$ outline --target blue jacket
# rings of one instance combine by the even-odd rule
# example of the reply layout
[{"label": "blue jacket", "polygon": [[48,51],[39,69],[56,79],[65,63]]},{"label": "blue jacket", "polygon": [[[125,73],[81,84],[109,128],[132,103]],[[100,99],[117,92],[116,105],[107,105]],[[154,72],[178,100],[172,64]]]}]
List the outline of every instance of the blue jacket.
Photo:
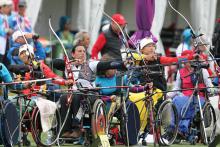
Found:
[{"label": "blue jacket", "polygon": [[16,43],[13,44],[13,45],[9,50],[7,54],[7,58],[11,65],[19,64],[23,64],[23,62],[19,59],[18,55],[14,56],[13,54],[14,50],[19,48],[22,44]]}]

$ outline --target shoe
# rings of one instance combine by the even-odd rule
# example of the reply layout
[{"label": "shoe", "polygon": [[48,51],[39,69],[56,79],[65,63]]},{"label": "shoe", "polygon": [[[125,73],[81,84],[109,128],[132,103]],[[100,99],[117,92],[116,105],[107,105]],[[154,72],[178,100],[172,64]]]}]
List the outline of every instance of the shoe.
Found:
[{"label": "shoe", "polygon": [[83,132],[79,129],[81,128],[77,128],[73,130],[71,134],[71,135],[73,138],[77,138],[81,137],[82,133]]}]

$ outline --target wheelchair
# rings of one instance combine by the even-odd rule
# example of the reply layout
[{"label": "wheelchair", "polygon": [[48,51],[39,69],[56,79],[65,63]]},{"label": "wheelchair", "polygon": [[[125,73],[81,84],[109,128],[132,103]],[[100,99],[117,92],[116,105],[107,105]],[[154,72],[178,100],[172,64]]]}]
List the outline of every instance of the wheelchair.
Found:
[{"label": "wheelchair", "polygon": [[[184,131],[178,131],[178,134],[175,143],[179,143],[182,141],[180,140],[185,140],[189,142],[190,144],[194,145],[199,141],[206,145],[211,143],[214,139],[215,138],[216,124],[216,117],[215,112],[213,107],[210,103],[207,94],[205,99],[204,100],[204,104],[199,104],[198,98],[200,98],[198,94],[197,97],[192,95],[188,100],[180,113],[179,112],[180,116],[178,116],[179,120],[178,126],[183,130],[184,126],[186,126],[185,130],[189,130],[185,133],[181,133]],[[199,105],[201,105],[202,110],[201,111]]]},{"label": "wheelchair", "polygon": [[[37,146],[50,146],[54,144],[57,140],[58,136],[57,135],[60,129],[60,124],[61,126],[60,119],[60,115],[58,110],[57,108],[55,112],[51,119],[53,123],[49,129],[45,131],[44,130],[41,123],[41,116],[40,111],[38,107],[35,102],[31,99],[32,95],[37,93],[30,93],[26,95],[19,92],[14,91],[12,92],[17,93],[17,97],[13,97],[13,103],[18,106],[17,107],[17,113],[20,117],[18,127],[17,125],[16,129],[19,133],[18,142],[19,140],[19,145],[21,145],[22,141],[24,146],[28,146],[31,144],[30,143],[27,139],[27,134],[31,132],[32,137],[35,142]],[[23,137],[21,137],[21,134],[23,134]],[[40,96],[38,91],[38,96]]]},{"label": "wheelchair", "polygon": [[[140,140],[142,137],[142,145],[147,145],[147,143],[144,139],[148,136],[146,135],[153,134],[154,144],[158,143],[160,145],[171,145],[174,141],[176,137],[177,133],[178,123],[177,112],[176,108],[172,103],[171,101],[165,99],[164,95],[163,95],[161,90],[157,89],[154,89],[153,94],[148,96],[145,96],[144,92],[140,93],[130,93],[130,97],[129,97],[137,106],[139,111],[140,117],[140,131],[139,136]],[[169,131],[171,123],[172,125],[172,130],[170,130]]]},{"label": "wheelchair", "polygon": [[67,107],[68,107],[66,115],[62,123],[60,132],[61,132],[68,116],[70,112],[70,103],[73,101],[70,99],[74,99],[74,95],[80,95],[83,97],[80,101],[80,106],[77,113],[76,114],[75,119],[78,120],[79,125],[80,129],[82,132],[82,136],[78,138],[70,138],[62,137],[59,132],[59,138],[57,142],[58,145],[63,144],[68,142],[80,144],[85,146],[89,146],[96,147],[101,145],[104,146],[110,146],[108,141],[107,134],[107,127],[105,105],[103,101],[98,97],[100,97],[97,93],[96,91],[89,90],[83,89],[83,87],[77,89],[77,91],[71,92],[66,93],[67,101],[68,102]]}]

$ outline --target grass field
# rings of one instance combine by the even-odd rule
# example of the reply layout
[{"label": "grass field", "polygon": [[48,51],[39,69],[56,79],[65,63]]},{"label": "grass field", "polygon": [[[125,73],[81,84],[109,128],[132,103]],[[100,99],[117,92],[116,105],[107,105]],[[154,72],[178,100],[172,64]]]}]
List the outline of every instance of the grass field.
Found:
[{"label": "grass field", "polygon": [[[199,144],[194,145],[190,145],[190,144],[186,142],[182,142],[181,144],[174,144],[170,146],[173,147],[207,147],[207,145]],[[60,147],[63,147],[68,146],[68,147],[72,146],[79,147],[82,145],[80,145],[66,144],[65,144]],[[29,134],[29,138],[31,141],[31,147],[35,147],[36,145],[32,139],[30,135]],[[140,145],[134,145],[136,146],[131,146],[134,147],[143,147]],[[153,144],[149,144],[148,147],[153,147]],[[123,145],[119,145],[121,146],[113,146],[116,147],[123,147]],[[220,147],[220,143],[219,145],[216,147]]]}]

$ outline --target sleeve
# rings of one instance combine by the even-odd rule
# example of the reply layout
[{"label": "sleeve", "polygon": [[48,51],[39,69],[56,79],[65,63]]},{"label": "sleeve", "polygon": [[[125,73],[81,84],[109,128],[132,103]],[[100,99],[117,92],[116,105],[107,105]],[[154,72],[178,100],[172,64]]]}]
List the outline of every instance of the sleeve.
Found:
[{"label": "sleeve", "polygon": [[36,47],[35,55],[38,56],[39,60],[44,60],[46,58],[46,54],[45,50],[42,45],[39,41],[34,41],[35,49]]},{"label": "sleeve", "polygon": [[94,72],[92,73],[97,73],[97,66],[100,61],[93,61],[89,62],[89,68]]},{"label": "sleeve", "polygon": [[206,86],[206,87],[210,87],[206,89],[208,90],[206,91],[211,92],[213,91],[214,93],[215,89],[216,88],[209,88],[214,86],[213,85],[211,79],[209,78],[209,74],[207,69],[202,69],[202,71],[204,83]]},{"label": "sleeve", "polygon": [[12,62],[12,52],[14,48],[10,48],[7,54],[7,58],[10,63],[11,64],[15,64],[13,63]]},{"label": "sleeve", "polygon": [[138,53],[132,53],[132,55],[134,59],[139,61],[143,59],[144,58],[144,54],[139,55]]},{"label": "sleeve", "polygon": [[3,24],[3,20],[0,16],[0,36],[5,37],[7,34],[5,28]]},{"label": "sleeve", "polygon": [[111,69],[119,69],[123,70],[126,69],[125,64],[124,66],[124,62],[120,61],[102,61],[98,63],[97,66],[97,71],[101,71]]},{"label": "sleeve", "polygon": [[[2,64],[0,64],[0,65],[2,69],[1,70],[2,74],[2,78],[3,82],[7,83],[11,83],[13,81],[12,78],[12,77],[7,68]],[[14,85],[8,85],[9,88],[14,89],[22,89],[22,84],[14,84],[16,85],[12,84]]]},{"label": "sleeve", "polygon": [[12,78],[7,68],[2,64],[0,64],[2,69],[1,70],[2,74],[2,78],[3,82],[7,83],[12,82]]},{"label": "sleeve", "polygon": [[101,33],[95,43],[92,49],[91,56],[92,59],[98,59],[98,54],[102,49],[106,43],[106,39],[104,35],[104,33]]},{"label": "sleeve", "polygon": [[42,62],[41,61],[41,66],[43,73],[44,74],[46,78],[54,78],[54,80],[52,82],[56,84],[63,85],[65,84],[65,80],[61,77],[60,77],[53,72],[47,65]]},{"label": "sleeve", "polygon": [[162,64],[177,63],[183,61],[192,60],[193,59],[193,55],[189,55],[191,56],[183,56],[173,57],[169,57],[161,56],[160,59],[160,63]]}]

